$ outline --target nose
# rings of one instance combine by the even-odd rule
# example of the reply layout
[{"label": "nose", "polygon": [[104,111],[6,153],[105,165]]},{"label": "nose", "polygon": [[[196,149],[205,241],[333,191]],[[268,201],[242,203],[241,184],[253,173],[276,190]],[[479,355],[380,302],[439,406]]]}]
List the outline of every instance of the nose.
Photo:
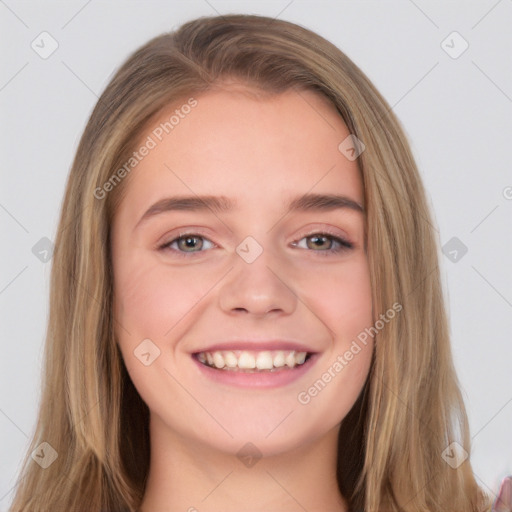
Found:
[{"label": "nose", "polygon": [[269,251],[265,251],[254,261],[249,263],[235,253],[234,258],[234,268],[227,275],[219,292],[219,303],[222,310],[229,314],[251,314],[255,316],[262,316],[272,312],[273,314],[290,315],[295,310],[298,300],[292,286],[288,281],[286,273],[271,256]]}]

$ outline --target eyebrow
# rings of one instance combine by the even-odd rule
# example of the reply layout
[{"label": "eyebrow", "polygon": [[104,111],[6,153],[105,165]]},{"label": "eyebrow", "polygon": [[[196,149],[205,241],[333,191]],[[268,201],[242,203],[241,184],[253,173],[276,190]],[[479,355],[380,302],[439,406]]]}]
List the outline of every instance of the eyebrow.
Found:
[{"label": "eyebrow", "polygon": [[[159,214],[172,211],[204,211],[209,210],[215,213],[223,213],[232,211],[237,208],[237,202],[224,196],[217,196],[207,195],[199,196],[178,196],[165,198],[158,201],[148,208],[139,220],[135,227],[142,223],[146,220]],[[301,211],[299,212],[312,211],[332,211],[338,209],[347,209],[361,213],[365,213],[362,205],[356,201],[344,195],[328,194],[315,194],[309,193],[292,200],[288,206],[288,212]]]}]

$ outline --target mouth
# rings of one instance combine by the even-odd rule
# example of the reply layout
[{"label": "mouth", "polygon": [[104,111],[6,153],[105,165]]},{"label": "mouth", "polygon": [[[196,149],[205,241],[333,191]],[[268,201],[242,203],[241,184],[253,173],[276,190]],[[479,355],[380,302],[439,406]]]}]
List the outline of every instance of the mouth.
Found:
[{"label": "mouth", "polygon": [[314,353],[310,352],[291,350],[264,350],[260,351],[246,350],[216,350],[192,353],[192,357],[205,366],[223,372],[252,373],[271,373],[287,371],[303,366],[311,359]]}]

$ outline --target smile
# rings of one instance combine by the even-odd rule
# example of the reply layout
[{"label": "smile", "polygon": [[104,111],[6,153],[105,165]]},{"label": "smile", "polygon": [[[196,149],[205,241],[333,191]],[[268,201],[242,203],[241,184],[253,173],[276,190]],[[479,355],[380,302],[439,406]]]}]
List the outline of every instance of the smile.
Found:
[{"label": "smile", "polygon": [[273,372],[281,370],[290,369],[303,365],[309,358],[311,354],[303,351],[287,350],[261,351],[233,350],[219,351],[208,351],[195,354],[196,359],[205,366],[219,370],[226,371],[247,372],[245,373]]}]

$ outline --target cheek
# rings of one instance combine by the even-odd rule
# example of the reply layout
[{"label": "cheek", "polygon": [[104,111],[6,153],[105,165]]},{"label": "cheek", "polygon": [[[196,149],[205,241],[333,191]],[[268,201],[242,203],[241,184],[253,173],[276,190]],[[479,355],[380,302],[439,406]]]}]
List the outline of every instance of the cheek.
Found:
[{"label": "cheek", "polygon": [[362,331],[372,325],[372,292],[367,259],[364,253],[360,254],[349,260],[343,265],[326,265],[322,267],[317,266],[314,272],[303,272],[301,290],[304,290],[305,302],[324,324],[328,328],[334,344],[339,349],[346,345]]},{"label": "cheek", "polygon": [[333,426],[343,419],[352,407],[360,393],[369,372],[374,345],[372,337],[367,335],[365,331],[373,325],[372,308],[372,291],[367,258],[363,252],[346,261],[346,265],[318,267],[315,272],[303,273],[302,288],[308,306],[328,329],[333,342],[318,362],[306,385],[302,387],[297,395],[297,400],[303,413],[325,418],[325,426]]},{"label": "cheek", "polygon": [[210,279],[199,279],[196,271],[191,268],[187,269],[171,269],[160,262],[146,263],[140,260],[139,264],[127,265],[120,269],[116,276],[115,294],[117,307],[115,309],[119,323],[128,331],[143,337],[161,339],[180,321],[207,292],[211,286]]},{"label": "cheek", "polygon": [[[200,308],[201,299],[206,296],[215,276],[200,274],[193,268],[171,268],[159,261],[149,260],[147,256],[124,261],[116,267],[114,294],[115,298],[116,336],[128,372],[135,386],[143,399],[154,406],[156,402],[155,389],[162,389],[169,384],[164,368],[177,357],[176,353],[183,330],[189,327],[190,321]],[[149,351],[155,359],[149,366],[145,366],[140,356]],[[142,344],[143,340],[149,340],[155,345]]]},{"label": "cheek", "polygon": [[372,324],[372,292],[368,266],[366,258],[362,258],[351,269],[350,273],[340,282],[338,300],[332,297],[331,303],[336,305],[330,311],[333,316],[333,320],[336,332],[340,332],[345,340],[347,336],[351,338],[355,337],[361,331]]}]

